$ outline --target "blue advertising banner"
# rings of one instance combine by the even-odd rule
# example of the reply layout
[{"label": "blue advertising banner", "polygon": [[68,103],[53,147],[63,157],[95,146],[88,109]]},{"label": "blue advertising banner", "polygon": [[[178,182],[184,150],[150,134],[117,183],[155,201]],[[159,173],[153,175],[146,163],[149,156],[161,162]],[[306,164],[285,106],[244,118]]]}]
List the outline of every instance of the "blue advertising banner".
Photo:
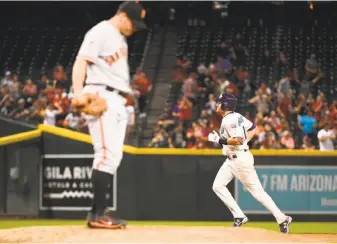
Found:
[{"label": "blue advertising banner", "polygon": [[[265,190],[271,197],[283,212],[291,214],[332,214],[337,215],[337,166],[310,166],[270,165],[255,166],[261,183]],[[271,213],[265,207],[255,200],[242,184],[242,183],[235,178],[235,198],[241,208],[245,213],[258,214],[267,214]]]}]

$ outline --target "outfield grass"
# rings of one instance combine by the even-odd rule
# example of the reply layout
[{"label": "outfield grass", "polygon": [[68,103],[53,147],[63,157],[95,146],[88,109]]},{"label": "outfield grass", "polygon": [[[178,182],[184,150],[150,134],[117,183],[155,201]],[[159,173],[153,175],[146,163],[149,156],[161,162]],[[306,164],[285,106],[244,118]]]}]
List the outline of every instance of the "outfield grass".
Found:
[{"label": "outfield grass", "polygon": [[[52,226],[75,225],[83,225],[84,227],[85,221],[83,220],[47,220],[39,219],[35,220],[17,219],[0,219],[0,229],[4,229],[20,227],[39,226]],[[333,223],[327,223],[305,222],[294,222],[291,226],[291,233],[296,234],[337,234],[337,222]],[[129,221],[129,225],[151,225],[186,226],[221,226],[230,227],[232,223],[230,222],[188,222],[166,221]],[[245,225],[245,227],[262,228],[273,231],[279,231],[278,226],[275,222],[250,222]]]}]

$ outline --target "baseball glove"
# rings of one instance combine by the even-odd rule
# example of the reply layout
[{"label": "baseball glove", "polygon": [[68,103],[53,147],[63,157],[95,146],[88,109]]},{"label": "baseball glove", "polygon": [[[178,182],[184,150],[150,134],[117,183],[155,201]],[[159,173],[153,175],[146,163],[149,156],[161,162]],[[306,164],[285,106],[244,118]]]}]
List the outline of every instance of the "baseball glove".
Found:
[{"label": "baseball glove", "polygon": [[72,101],[72,105],[75,112],[83,113],[87,115],[97,116],[101,116],[108,108],[105,98],[101,98],[94,94],[84,94],[82,98],[73,98]]}]

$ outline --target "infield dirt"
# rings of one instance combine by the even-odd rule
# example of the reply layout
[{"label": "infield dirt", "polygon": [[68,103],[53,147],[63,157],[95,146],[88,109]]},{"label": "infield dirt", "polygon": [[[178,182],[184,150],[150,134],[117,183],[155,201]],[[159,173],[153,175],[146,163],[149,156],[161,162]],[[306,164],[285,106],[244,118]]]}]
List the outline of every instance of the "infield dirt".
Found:
[{"label": "infield dirt", "polygon": [[295,234],[291,234],[285,235],[280,233],[269,231],[264,229],[252,228],[204,227],[188,227],[166,226],[129,226],[123,230],[94,230],[79,226],[49,226],[47,227],[33,227],[19,228],[0,230],[0,243],[136,243],[156,243],[163,242],[186,243],[197,243],[206,242],[219,243],[234,242],[277,243],[293,243],[297,242],[306,243],[324,243],[337,242],[337,234],[316,235],[307,234],[303,235]]}]

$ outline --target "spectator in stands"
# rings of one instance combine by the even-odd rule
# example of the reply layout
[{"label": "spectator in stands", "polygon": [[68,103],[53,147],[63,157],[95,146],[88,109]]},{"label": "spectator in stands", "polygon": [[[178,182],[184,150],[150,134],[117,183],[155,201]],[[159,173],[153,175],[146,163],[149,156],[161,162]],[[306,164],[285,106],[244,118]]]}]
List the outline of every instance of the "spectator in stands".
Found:
[{"label": "spectator in stands", "polygon": [[281,148],[288,149],[294,149],[295,147],[295,143],[293,138],[290,134],[288,130],[284,131],[280,141]]},{"label": "spectator in stands", "polygon": [[187,97],[183,97],[179,105],[179,120],[182,121],[184,128],[188,128],[189,125],[192,119],[192,107],[193,107],[192,103]]},{"label": "spectator in stands", "polygon": [[278,102],[277,111],[280,116],[284,118],[288,118],[293,111],[292,105],[291,92],[289,89],[288,91],[285,95],[281,95],[281,99]]},{"label": "spectator in stands", "polygon": [[177,127],[169,133],[168,141],[170,149],[171,148],[182,148],[186,147],[186,144],[184,132],[182,123],[179,123]]},{"label": "spectator in stands", "polygon": [[26,82],[25,86],[24,86],[22,91],[23,97],[27,98],[30,97],[36,97],[37,93],[37,86],[33,83],[31,79],[27,79]]},{"label": "spectator in stands", "polygon": [[39,92],[41,92],[48,88],[54,87],[53,86],[53,81],[52,81],[48,79],[46,74],[43,73],[41,76],[40,80],[37,83],[37,87]]},{"label": "spectator in stands", "polygon": [[203,134],[203,130],[200,124],[196,122],[194,122],[192,123],[193,135],[195,139],[195,143],[193,148],[202,148],[204,146],[203,143],[203,138],[202,140]]},{"label": "spectator in stands", "polygon": [[313,146],[312,143],[309,137],[308,136],[304,136],[303,138],[303,142],[301,146],[300,145],[300,149],[309,150],[314,150],[315,148],[314,144]]},{"label": "spectator in stands", "polygon": [[207,148],[211,145],[208,141],[208,136],[211,132],[212,134],[213,129],[210,124],[209,120],[204,120],[200,123],[201,125],[201,135],[200,140],[201,138],[202,146],[200,143],[199,147]]},{"label": "spectator in stands", "polygon": [[168,136],[166,132],[162,130],[161,131],[157,133],[148,145],[148,147],[157,148],[163,148],[168,147],[169,143],[168,142]]},{"label": "spectator in stands", "polygon": [[186,138],[187,148],[195,148],[196,142],[196,137],[194,135],[194,129],[193,125],[196,123],[193,123],[192,127],[187,130],[186,133]]},{"label": "spectator in stands", "polygon": [[270,101],[271,97],[272,92],[271,88],[270,88],[263,82],[262,82],[259,87],[258,90],[261,90],[264,95],[265,93]]},{"label": "spectator in stands", "polygon": [[256,127],[256,135],[252,140],[252,148],[260,148],[261,145],[263,141],[265,134],[265,128],[263,124],[263,122],[259,121],[255,121]]},{"label": "spectator in stands", "polygon": [[197,81],[196,83],[197,74],[194,72],[192,72],[189,76],[184,82],[183,87],[183,96],[187,98],[193,103],[194,103],[196,98],[197,92]]},{"label": "spectator in stands", "polygon": [[183,99],[179,99],[177,103],[177,104],[174,105],[171,112],[172,117],[176,120],[179,120],[179,105],[181,104],[182,100]]},{"label": "spectator in stands", "polygon": [[18,81],[18,77],[17,74],[13,74],[12,76],[12,80],[11,81],[8,85],[11,96],[17,99],[19,99],[21,96],[21,84],[19,80]]},{"label": "spectator in stands", "polygon": [[56,119],[57,115],[62,114],[63,112],[63,110],[61,106],[57,103],[54,104],[50,103],[47,107],[43,114],[44,119],[43,123],[47,125],[55,126],[56,124]]},{"label": "spectator in stands", "polygon": [[246,85],[249,84],[248,81],[248,69],[246,67],[240,66],[236,71],[233,78],[233,82],[237,87],[239,91],[239,93],[241,93],[243,92]]},{"label": "spectator in stands", "polygon": [[275,111],[274,110],[270,112],[270,116],[268,115],[264,118],[264,122],[270,126],[271,126],[272,129],[276,131],[277,134],[281,133],[282,127],[281,121],[279,117],[277,115]]},{"label": "spectator in stands", "polygon": [[6,71],[5,76],[1,81],[1,84],[0,82],[1,87],[6,86],[7,84],[7,86],[11,84],[12,80],[11,73],[10,71]]},{"label": "spectator in stands", "polygon": [[281,129],[279,130],[283,131],[287,130],[290,131],[290,127],[289,118],[287,118],[281,117]]},{"label": "spectator in stands", "polygon": [[69,111],[70,105],[70,101],[68,98],[68,97],[67,93],[63,92],[64,91],[60,89],[56,89],[52,100],[52,104],[58,104],[62,109],[62,113],[61,113],[56,116],[56,120],[58,124],[62,124]]},{"label": "spectator in stands", "polygon": [[314,142],[316,138],[315,139],[316,135],[315,128],[317,124],[317,122],[313,115],[312,111],[308,111],[307,115],[299,116],[299,124],[298,122],[299,127],[302,131],[303,136],[309,136],[309,137],[313,143]]},{"label": "spectator in stands", "polygon": [[200,116],[197,120],[197,123],[201,125],[204,123],[207,123],[209,120],[208,115],[206,110],[202,110],[200,114]]},{"label": "spectator in stands", "polygon": [[42,119],[40,115],[40,111],[43,109],[43,105],[40,100],[37,100],[33,103],[34,104],[27,109],[27,115],[25,119],[31,121],[38,123],[42,122]]},{"label": "spectator in stands", "polygon": [[208,101],[205,106],[206,110],[208,115],[212,115],[215,114],[216,110],[216,103],[215,98],[213,93],[211,93],[210,95],[209,93],[208,100]]},{"label": "spectator in stands", "polygon": [[63,122],[63,127],[68,128],[73,130],[78,131],[86,125],[86,120],[82,117],[80,113],[73,111],[69,111],[71,112],[67,114]]},{"label": "spectator in stands", "polygon": [[298,70],[296,69],[298,68],[294,68],[290,74],[289,76],[291,88],[295,91],[296,95],[299,93],[301,85],[300,75]]},{"label": "spectator in stands", "polygon": [[[184,66],[185,66],[185,61],[184,61],[178,57],[177,56],[175,67],[174,65],[173,80],[176,81],[182,81],[187,78],[187,73],[188,73]],[[189,62],[188,65],[189,67]]]},{"label": "spectator in stands", "polygon": [[256,124],[260,122],[262,124],[264,124],[264,114],[259,112],[257,114],[256,112],[255,121]]},{"label": "spectator in stands", "polygon": [[216,69],[215,71],[215,64],[211,62],[208,67],[209,73],[211,74],[215,73]]},{"label": "spectator in stands", "polygon": [[333,124],[333,128],[337,129],[337,107],[336,105],[337,101],[335,100],[334,100],[330,107],[331,113],[329,115],[329,121],[332,126]]},{"label": "spectator in stands", "polygon": [[329,110],[326,110],[324,114],[322,114],[322,116],[318,122],[318,126],[316,127],[321,128],[323,128],[326,123],[330,124],[328,123],[330,122],[329,115],[330,114]]},{"label": "spectator in stands", "polygon": [[29,108],[25,108],[20,112],[14,115],[14,118],[17,119],[23,120],[27,120],[31,117],[29,116],[31,111],[33,108],[33,106],[25,106],[24,102],[23,101],[23,106],[27,107]]},{"label": "spectator in stands", "polygon": [[186,71],[188,71],[189,70],[191,66],[191,62],[189,61],[187,56],[185,55],[183,55],[182,58],[177,60],[177,65],[184,69]]},{"label": "spectator in stands", "polygon": [[0,112],[1,115],[9,116],[9,115],[13,109],[13,106],[10,100],[11,99],[6,99],[8,100],[4,100],[6,101],[2,104]]},{"label": "spectator in stands", "polygon": [[147,77],[143,71],[139,69],[136,73],[134,82],[132,86],[135,89],[139,91],[138,104],[138,108],[140,113],[140,117],[144,117],[146,115],[145,110],[147,100],[146,100],[149,93],[152,89],[152,85],[149,78]]},{"label": "spectator in stands", "polygon": [[306,72],[306,80],[311,81],[313,82],[311,83],[317,83],[322,76],[322,73],[320,68],[320,64],[317,62],[315,54],[311,54],[309,59],[306,60],[305,68]]},{"label": "spectator in stands", "polygon": [[314,113],[315,120],[319,122],[324,115],[325,111],[324,112],[324,108],[326,108],[326,104],[327,105],[324,93],[321,92],[317,97],[315,102],[312,104],[312,108],[311,108]]},{"label": "spectator in stands", "polygon": [[314,96],[313,98],[313,94],[310,93],[309,96],[308,96],[306,101],[309,107],[310,109],[311,107],[315,101]]},{"label": "spectator in stands", "polygon": [[330,151],[334,150],[334,146],[333,142],[336,138],[335,132],[334,131],[329,124],[330,123],[325,123],[323,128],[318,132],[317,137],[319,141],[319,147],[320,151]]},{"label": "spectator in stands", "polygon": [[311,82],[307,81],[309,80],[303,79],[305,80],[301,81],[300,85],[299,92],[302,94],[306,97],[309,97],[307,96],[311,95],[311,91],[312,87]]},{"label": "spectator in stands", "polygon": [[223,56],[218,56],[217,59],[217,61],[215,65],[215,70],[219,77],[223,77],[224,74],[228,74],[230,73],[232,69],[232,65],[229,59],[227,58],[221,57]]},{"label": "spectator in stands", "polygon": [[213,94],[215,92],[214,85],[215,87],[215,82],[213,81],[212,76],[206,76],[202,75],[198,77],[197,90],[197,95],[199,99],[198,103],[206,104],[208,101],[209,94]]},{"label": "spectator in stands", "polygon": [[288,74],[285,74],[281,80],[280,80],[278,85],[277,92],[280,94],[278,95],[282,95],[284,96],[291,90],[291,86],[289,76]]},{"label": "spectator in stands", "polygon": [[175,128],[179,121],[179,117],[175,117],[171,115],[173,114],[167,113],[161,117],[157,123],[157,126],[160,126],[158,127],[167,131],[169,131]]},{"label": "spectator in stands", "polygon": [[270,104],[268,97],[263,91],[262,89],[259,89],[257,95],[249,100],[248,102],[251,104],[255,104],[258,113],[267,114],[269,111],[269,102]]},{"label": "spectator in stands", "polygon": [[231,83],[226,87],[224,92],[231,94],[232,94],[237,97],[239,95],[239,91],[238,89],[233,82],[229,82]]},{"label": "spectator in stands", "polygon": [[23,115],[25,111],[25,100],[22,98],[20,98],[17,102],[17,106],[13,108],[11,112],[8,115],[9,117],[16,118],[16,119],[22,116],[23,116]]},{"label": "spectator in stands", "polygon": [[4,107],[3,106],[6,102],[7,101],[8,101],[10,96],[9,93],[9,89],[7,85],[5,87],[4,85],[1,89],[0,100],[0,107]]},{"label": "spectator in stands", "polygon": [[309,111],[310,108],[309,108],[304,95],[301,92],[300,95],[299,93],[295,102],[295,111],[297,114],[301,116],[305,114]]},{"label": "spectator in stands", "polygon": [[229,86],[231,84],[229,80],[225,79],[216,79],[217,88],[216,90],[217,94],[220,94],[224,92],[227,86]]},{"label": "spectator in stands", "polygon": [[[264,127],[264,131],[263,131],[259,134],[258,143],[262,145],[264,145],[265,140],[267,140],[267,138],[272,139],[276,145],[276,136],[272,129],[269,125],[265,125]],[[276,146],[275,147],[276,149]]]},{"label": "spectator in stands", "polygon": [[203,75],[208,72],[208,68],[206,67],[204,63],[200,63],[198,67],[197,66],[197,71],[199,75]]},{"label": "spectator in stands", "polygon": [[68,93],[71,85],[68,80],[67,77],[67,76],[62,65],[57,65],[54,70],[53,75],[53,88],[57,89],[61,89],[67,91]]},{"label": "spectator in stands", "polygon": [[264,150],[265,149],[277,149],[277,145],[276,142],[275,137],[271,136],[273,135],[268,133],[265,136],[264,141],[263,139],[262,144],[260,148],[260,149]]}]

